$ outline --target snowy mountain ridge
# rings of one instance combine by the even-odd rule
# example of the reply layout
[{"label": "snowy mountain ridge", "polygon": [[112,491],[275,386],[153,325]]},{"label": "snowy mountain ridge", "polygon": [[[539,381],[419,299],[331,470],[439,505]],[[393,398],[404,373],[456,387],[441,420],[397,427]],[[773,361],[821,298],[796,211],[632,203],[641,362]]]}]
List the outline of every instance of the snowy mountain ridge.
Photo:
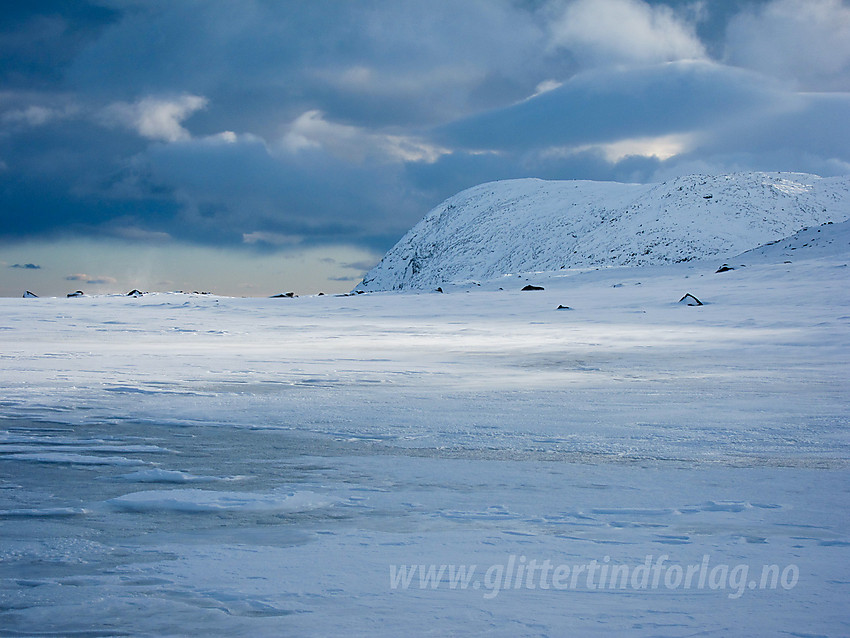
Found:
[{"label": "snowy mountain ridge", "polygon": [[801,173],[738,173],[718,176],[692,175],[657,184],[521,179],[487,183],[462,191],[433,209],[401,239],[365,277],[356,290],[372,291],[431,288],[449,282],[491,279],[509,273],[609,266],[638,266],[727,257],[785,238],[805,227],[846,220],[850,215],[850,176],[826,178]]}]

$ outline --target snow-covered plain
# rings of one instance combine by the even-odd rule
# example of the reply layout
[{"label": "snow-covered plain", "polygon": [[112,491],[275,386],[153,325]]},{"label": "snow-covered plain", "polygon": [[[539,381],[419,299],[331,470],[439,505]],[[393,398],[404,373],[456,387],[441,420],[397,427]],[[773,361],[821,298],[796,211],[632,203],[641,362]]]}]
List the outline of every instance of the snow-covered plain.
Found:
[{"label": "snow-covered plain", "polygon": [[[0,635],[423,636],[741,635],[830,636],[850,634],[850,506],[848,229],[838,223],[810,229],[793,238],[726,261],[735,269],[716,274],[720,261],[510,275],[475,285],[448,285],[445,293],[390,293],[263,300],[177,294],[0,301]],[[601,567],[625,566],[633,576],[645,564],[658,567],[656,583],[601,586]],[[422,582],[414,565],[446,567],[440,582]],[[449,570],[476,569],[466,586],[451,584]],[[776,566],[779,585],[761,587],[763,565]],[[682,579],[691,565],[705,569],[703,581]],[[576,581],[554,579],[557,566],[570,567]],[[699,307],[676,303],[687,292],[705,302]],[[529,282],[546,290],[521,292]]]}]

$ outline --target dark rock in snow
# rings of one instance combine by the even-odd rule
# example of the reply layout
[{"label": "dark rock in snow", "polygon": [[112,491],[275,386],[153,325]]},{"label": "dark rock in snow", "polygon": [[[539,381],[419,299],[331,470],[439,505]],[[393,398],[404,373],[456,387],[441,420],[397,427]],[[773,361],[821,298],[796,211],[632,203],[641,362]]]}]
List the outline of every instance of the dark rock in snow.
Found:
[{"label": "dark rock in snow", "polygon": [[288,293],[283,293],[271,296],[271,298],[294,298],[298,296],[293,292],[286,292]]},{"label": "dark rock in snow", "polygon": [[735,270],[735,268],[733,267],[728,266],[727,264],[723,264],[720,268],[715,271],[716,273],[720,273]]},{"label": "dark rock in snow", "polygon": [[28,290],[25,292],[22,297],[25,298],[36,298],[39,296],[35,294]]},{"label": "dark rock in snow", "polygon": [[521,289],[523,291],[541,291],[545,289],[543,288],[545,287],[528,284]]},{"label": "dark rock in snow", "polygon": [[74,297],[80,297],[84,296],[84,292],[79,290],[72,293],[68,293],[66,296],[69,298]]},{"label": "dark rock in snow", "polygon": [[702,306],[703,304],[701,301],[691,294],[687,293],[680,299],[678,303],[683,304],[690,306]]},{"label": "dark rock in snow", "polygon": [[560,305],[555,309],[558,310],[570,310],[572,309],[568,306]]},{"label": "dark rock in snow", "polygon": [[443,287],[437,287],[435,292],[442,293],[444,292],[442,288]]},{"label": "dark rock in snow", "polygon": [[128,296],[136,298],[143,296],[144,293],[137,289],[134,289],[129,292],[128,292],[126,296]]}]

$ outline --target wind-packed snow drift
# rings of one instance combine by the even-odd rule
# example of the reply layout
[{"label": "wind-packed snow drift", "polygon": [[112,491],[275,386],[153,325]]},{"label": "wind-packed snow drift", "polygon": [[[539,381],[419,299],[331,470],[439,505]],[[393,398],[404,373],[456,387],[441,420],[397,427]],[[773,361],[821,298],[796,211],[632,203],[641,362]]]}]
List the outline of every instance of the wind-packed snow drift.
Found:
[{"label": "wind-packed snow drift", "polygon": [[694,175],[654,184],[522,179],[488,183],[463,191],[434,208],[395,245],[375,268],[368,272],[357,289],[368,291],[430,288],[448,282],[490,279],[508,273],[608,266],[634,266],[681,262],[712,257],[728,257],[788,236],[807,226],[844,221],[850,214],[850,177],[823,178],[800,173],[740,173],[720,176]]}]

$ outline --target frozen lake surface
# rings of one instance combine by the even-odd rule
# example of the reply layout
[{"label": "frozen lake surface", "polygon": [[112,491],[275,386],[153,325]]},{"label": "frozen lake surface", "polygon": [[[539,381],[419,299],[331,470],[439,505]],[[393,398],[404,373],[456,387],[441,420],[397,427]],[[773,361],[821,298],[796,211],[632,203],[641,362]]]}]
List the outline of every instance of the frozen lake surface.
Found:
[{"label": "frozen lake surface", "polygon": [[[528,275],[434,293],[262,300],[171,294],[126,298],[0,299],[0,636],[209,635],[217,636],[452,635],[538,636],[847,635],[850,631],[850,438],[848,434],[848,283],[846,258],[832,254],[787,264],[761,258],[716,275],[717,263]],[[676,304],[687,291],[706,302],[701,308]],[[546,290],[520,292],[530,282]]]}]

